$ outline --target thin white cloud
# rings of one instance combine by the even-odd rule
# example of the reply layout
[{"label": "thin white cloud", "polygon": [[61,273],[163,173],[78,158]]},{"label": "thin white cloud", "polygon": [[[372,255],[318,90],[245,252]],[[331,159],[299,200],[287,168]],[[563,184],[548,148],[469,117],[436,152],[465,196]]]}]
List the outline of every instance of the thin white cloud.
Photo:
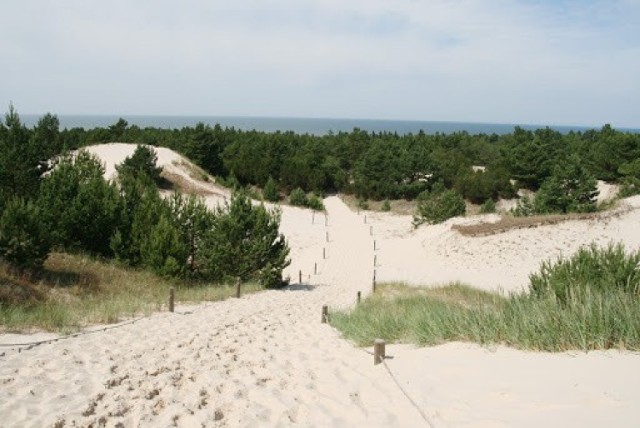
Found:
[{"label": "thin white cloud", "polygon": [[640,73],[640,3],[632,0],[601,1],[431,0],[374,0],[184,1],[46,1],[25,0],[5,6],[0,19],[0,64],[4,77],[0,82],[1,103],[12,99],[22,112],[188,114],[394,118],[436,120],[592,124],[610,122],[619,126],[640,126],[635,100],[640,94],[640,84],[636,76]]}]

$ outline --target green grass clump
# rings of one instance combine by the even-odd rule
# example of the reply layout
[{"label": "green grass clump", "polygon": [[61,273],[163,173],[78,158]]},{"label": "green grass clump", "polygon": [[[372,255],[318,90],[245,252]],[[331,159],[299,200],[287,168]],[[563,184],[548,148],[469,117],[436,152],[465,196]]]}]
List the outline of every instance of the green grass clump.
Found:
[{"label": "green grass clump", "polygon": [[391,342],[407,342],[422,345],[433,345],[451,341],[466,341],[484,344],[503,344],[523,349],[551,351],[608,349],[613,348],[640,350],[640,296],[638,292],[638,253],[627,255],[621,246],[610,246],[603,249],[591,247],[582,250],[571,259],[543,264],[540,274],[532,275],[532,292],[512,294],[506,297],[460,285],[431,289],[413,288],[398,284],[381,285],[377,292],[352,311],[332,314],[331,321],[345,336],[360,345],[370,345],[376,337]]},{"label": "green grass clump", "polygon": [[[223,300],[236,294],[234,286],[229,284],[188,283],[161,277],[147,271],[123,267],[113,262],[103,262],[84,256],[56,253],[52,253],[45,263],[45,270],[36,278],[21,277],[12,272],[5,266],[0,266],[0,332],[23,332],[35,329],[68,333],[92,324],[108,324],[166,309],[170,288],[175,287],[177,303]],[[251,283],[242,285],[242,294],[263,290],[260,285]]]}]

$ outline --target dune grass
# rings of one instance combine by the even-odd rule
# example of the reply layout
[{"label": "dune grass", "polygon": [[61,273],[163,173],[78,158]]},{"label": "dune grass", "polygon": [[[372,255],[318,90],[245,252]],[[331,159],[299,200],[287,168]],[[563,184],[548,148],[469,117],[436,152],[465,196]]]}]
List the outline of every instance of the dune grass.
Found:
[{"label": "dune grass", "polygon": [[[41,330],[65,333],[77,330],[92,324],[108,324],[166,309],[168,304],[169,288],[175,287],[177,303],[223,300],[235,294],[235,288],[231,285],[186,283],[182,281],[163,278],[146,271],[123,267],[113,262],[98,261],[86,256],[57,253],[52,253],[46,262],[44,272],[34,279],[13,274],[4,266],[0,266],[0,332],[24,332]],[[242,293],[246,295],[263,289],[258,284],[243,284]]]},{"label": "dune grass", "polygon": [[470,288],[459,284],[433,289],[419,289],[400,284],[383,284],[377,287],[377,292],[364,301],[352,311],[331,314],[331,323],[342,332],[344,336],[363,346],[371,344],[376,337],[395,343],[412,343],[422,346],[439,344],[450,341],[474,342],[485,345],[501,344],[527,350],[564,351],[573,349],[588,350],[617,348],[621,349],[640,350],[640,298],[621,291],[613,291],[609,293],[592,293],[579,301],[566,304],[551,296],[537,297],[527,294],[515,294],[507,297]]}]

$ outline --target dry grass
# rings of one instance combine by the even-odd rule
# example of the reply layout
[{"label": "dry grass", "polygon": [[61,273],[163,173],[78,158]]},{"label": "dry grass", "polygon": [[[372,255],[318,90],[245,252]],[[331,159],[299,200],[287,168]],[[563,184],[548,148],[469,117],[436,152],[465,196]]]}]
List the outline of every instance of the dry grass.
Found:
[{"label": "dry grass", "polygon": [[583,213],[543,215],[524,217],[516,217],[510,214],[504,214],[499,221],[492,223],[483,223],[468,225],[453,225],[452,229],[457,231],[463,235],[473,237],[493,235],[506,232],[510,230],[528,228],[532,228],[549,225],[553,225],[568,221],[605,220],[620,216],[629,211],[629,207],[618,207],[611,210],[592,213]]},{"label": "dry grass", "polygon": [[204,196],[213,195],[217,193],[200,186],[195,185],[189,180],[178,174],[170,172],[163,170],[161,176],[170,183],[172,187],[171,190],[174,190],[184,194],[188,194],[200,196]]},{"label": "dry grass", "polygon": [[[34,329],[52,331],[73,331],[92,324],[106,324],[166,309],[170,287],[176,288],[176,301],[180,303],[222,300],[234,295],[235,290],[232,285],[198,284],[160,277],[147,271],[123,267],[113,262],[101,262],[85,256],[52,253],[46,261],[44,272],[36,278],[16,275],[5,266],[0,266],[0,331],[9,332],[30,331]],[[243,294],[259,291],[261,287],[255,284],[245,284],[243,288]]]}]

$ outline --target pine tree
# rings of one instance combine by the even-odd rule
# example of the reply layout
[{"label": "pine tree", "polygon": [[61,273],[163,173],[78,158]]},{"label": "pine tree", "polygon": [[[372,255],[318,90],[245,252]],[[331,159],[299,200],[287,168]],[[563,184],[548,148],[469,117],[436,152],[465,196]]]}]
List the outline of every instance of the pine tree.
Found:
[{"label": "pine tree", "polygon": [[6,205],[0,217],[0,257],[11,265],[21,270],[28,269],[40,269],[49,253],[51,245],[45,225],[41,222],[38,206],[30,201],[26,201],[21,198],[12,198]]}]

